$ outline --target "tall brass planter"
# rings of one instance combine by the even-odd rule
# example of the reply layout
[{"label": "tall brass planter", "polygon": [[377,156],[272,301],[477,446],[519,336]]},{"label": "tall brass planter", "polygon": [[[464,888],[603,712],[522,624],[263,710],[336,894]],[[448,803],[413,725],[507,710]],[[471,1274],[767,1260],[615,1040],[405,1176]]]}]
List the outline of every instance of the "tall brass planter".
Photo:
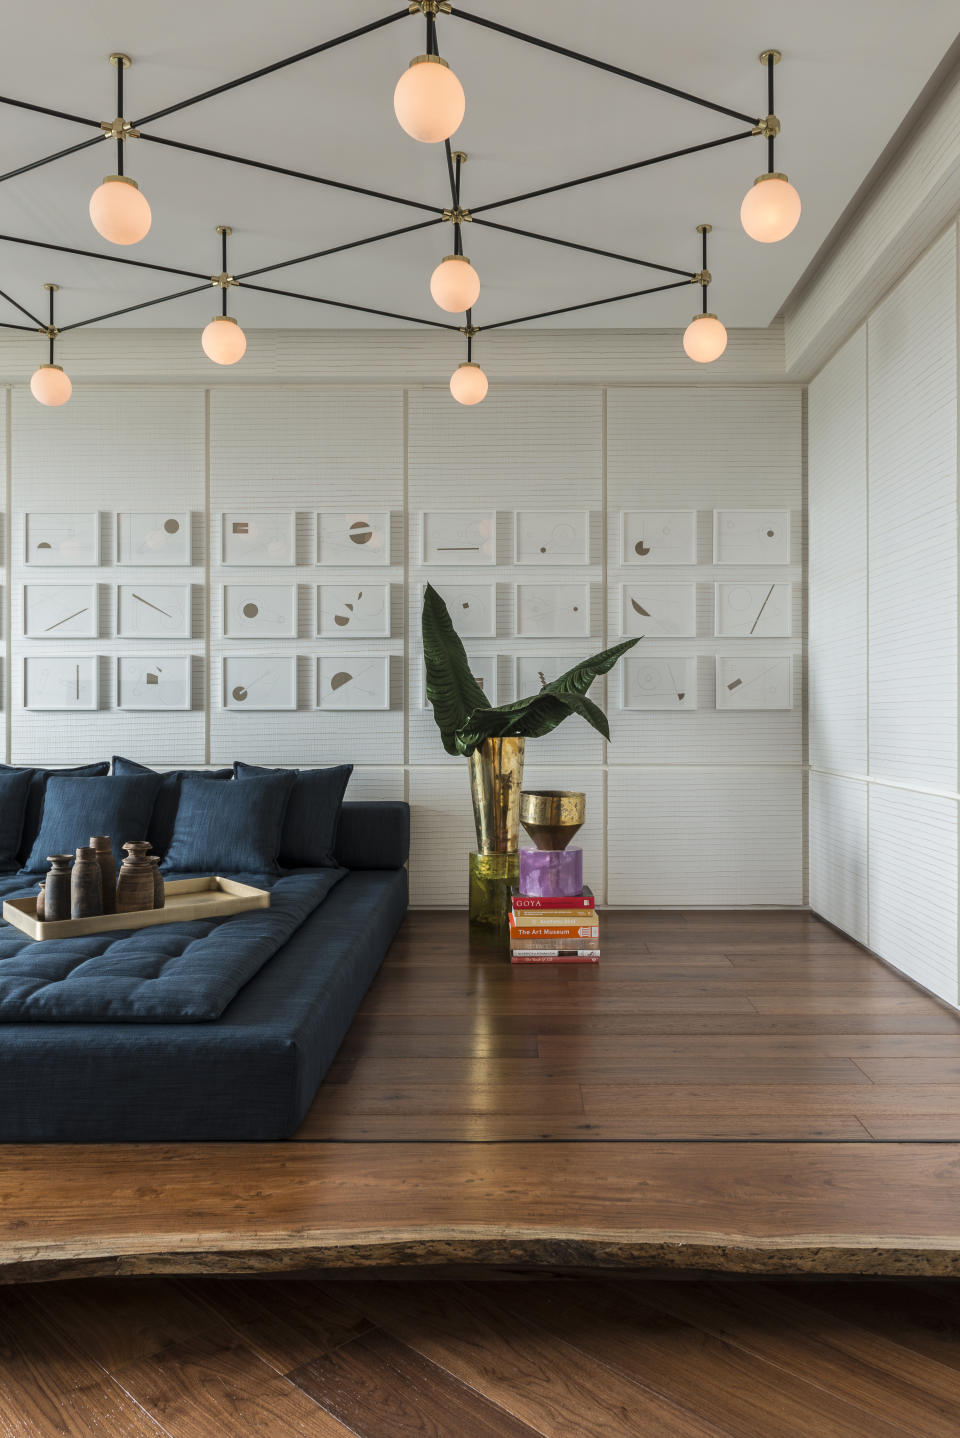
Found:
[{"label": "tall brass planter", "polygon": [[470,781],[478,848],[470,857],[469,917],[472,938],[506,947],[511,891],[519,880],[519,819],[525,744],[524,737],[488,738],[468,760]]}]

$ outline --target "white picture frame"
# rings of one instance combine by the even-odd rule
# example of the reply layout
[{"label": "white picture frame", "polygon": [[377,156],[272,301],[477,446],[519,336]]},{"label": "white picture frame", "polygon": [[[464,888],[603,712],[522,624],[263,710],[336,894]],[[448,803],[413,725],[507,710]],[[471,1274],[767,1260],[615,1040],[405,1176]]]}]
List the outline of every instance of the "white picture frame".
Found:
[{"label": "white picture frame", "polygon": [[458,567],[492,565],[496,563],[497,519],[496,510],[457,510],[453,511],[425,511],[421,513],[421,563],[426,566],[436,565]]},{"label": "white picture frame", "polygon": [[697,659],[695,655],[669,656],[655,654],[639,655],[632,653],[624,656],[620,662],[620,708],[624,710],[655,711],[688,711],[697,709]]},{"label": "white picture frame", "polygon": [[317,704],[319,709],[347,711],[364,710],[390,710],[390,655],[350,654],[346,655],[320,655],[317,661]]},{"label": "white picture frame", "polygon": [[89,712],[99,710],[98,658],[94,655],[27,655],[24,659],[24,708],[33,711]]},{"label": "white picture frame", "polygon": [[697,591],[695,583],[648,583],[644,581],[631,582],[620,584],[620,632],[623,637],[667,638],[696,637],[697,627],[696,605]]},{"label": "white picture frame", "polygon": [[87,639],[99,637],[99,590],[97,584],[29,584],[23,587],[23,631],[26,638],[48,640]]},{"label": "white picture frame", "polygon": [[117,586],[117,635],[121,638],[145,639],[152,638],[192,638],[192,587],[188,584],[149,584],[125,583]]},{"label": "white picture frame", "polygon": [[543,566],[567,566],[587,565],[590,561],[590,510],[555,511],[537,509],[515,511],[513,516],[514,524],[514,562],[519,565]]},{"label": "white picture frame", "polygon": [[789,564],[791,559],[791,544],[790,511],[779,509],[714,509],[714,563],[720,565]]},{"label": "white picture frame", "polygon": [[774,637],[790,637],[792,633],[792,610],[793,588],[791,583],[741,581],[718,582],[715,587],[715,634],[720,637],[758,639]]},{"label": "white picture frame", "polygon": [[98,567],[100,563],[100,512],[48,512],[31,511],[24,515],[24,560],[26,565],[39,568],[76,567]]},{"label": "white picture frame", "polygon": [[[495,638],[497,634],[497,588],[495,583],[477,584],[460,584],[444,582],[432,585],[446,605],[455,629],[461,638]],[[420,585],[420,606],[421,612],[426,585]]]},{"label": "white picture frame", "polygon": [[222,630],[225,638],[253,642],[268,638],[298,638],[298,592],[296,584],[247,583],[232,581],[222,586]]},{"label": "white picture frame", "polygon": [[588,582],[576,583],[546,583],[520,582],[515,585],[515,635],[522,638],[589,638],[591,630],[590,613],[590,586]]},{"label": "white picture frame", "polygon": [[[538,692],[545,683],[551,683],[583,660],[583,653],[564,652],[548,654],[515,654],[513,663],[514,695],[515,699],[525,698]],[[597,678],[590,687],[588,694],[594,693],[601,680]]]},{"label": "white picture frame", "polygon": [[158,511],[121,511],[116,514],[116,552],[118,566],[184,567],[192,565],[192,517],[190,512]]},{"label": "white picture frame", "polygon": [[658,566],[691,565],[697,564],[697,526],[698,510],[644,510],[640,511],[622,511],[620,515],[620,556],[622,565],[653,567]]},{"label": "white picture frame", "polygon": [[718,710],[791,710],[793,706],[793,660],[792,656],[758,655],[752,652],[741,655],[716,657],[716,706]]},{"label": "white picture frame", "polygon": [[391,587],[389,583],[372,584],[360,583],[327,583],[317,586],[316,632],[319,637],[351,640],[358,638],[389,638],[391,634]]},{"label": "white picture frame", "polygon": [[232,654],[223,656],[221,670],[222,685],[221,702],[223,708],[232,712],[295,711],[297,707],[297,659],[295,655]]},{"label": "white picture frame", "polygon": [[266,568],[273,567],[293,567],[296,563],[296,511],[260,511],[251,509],[223,512],[220,517],[221,549],[221,563],[228,567]]},{"label": "white picture frame", "polygon": [[346,512],[318,512],[316,516],[316,562],[318,566],[364,567],[375,566],[388,566],[391,562],[391,515],[389,510],[355,510]]},{"label": "white picture frame", "polygon": [[[473,675],[480,685],[492,705],[496,705],[498,701],[498,656],[494,654],[476,654],[467,650],[467,658]],[[432,707],[426,697],[426,667],[421,658],[419,668],[420,681],[419,704],[420,709],[428,709]]]},{"label": "white picture frame", "polygon": [[138,710],[186,711],[192,708],[192,664],[190,655],[164,655],[145,656],[124,654],[116,658],[117,692],[117,707],[124,710]]}]

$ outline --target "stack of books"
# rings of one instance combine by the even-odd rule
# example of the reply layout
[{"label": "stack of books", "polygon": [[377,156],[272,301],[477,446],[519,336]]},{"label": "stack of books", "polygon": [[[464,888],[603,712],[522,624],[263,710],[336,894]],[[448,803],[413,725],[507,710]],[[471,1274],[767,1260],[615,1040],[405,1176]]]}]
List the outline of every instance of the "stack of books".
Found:
[{"label": "stack of books", "polygon": [[584,887],[578,894],[547,897],[526,895],[513,891],[509,929],[512,964],[598,963],[599,959],[599,922],[591,889]]}]

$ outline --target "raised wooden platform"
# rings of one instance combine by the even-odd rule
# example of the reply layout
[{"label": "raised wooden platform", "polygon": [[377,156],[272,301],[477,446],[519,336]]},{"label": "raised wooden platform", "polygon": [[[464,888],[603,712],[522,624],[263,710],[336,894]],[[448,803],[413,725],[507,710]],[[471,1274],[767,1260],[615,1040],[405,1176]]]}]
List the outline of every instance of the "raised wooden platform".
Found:
[{"label": "raised wooden platform", "polygon": [[960,1275],[960,1019],[818,920],[804,913],[617,913],[605,915],[601,966],[511,968],[496,956],[468,952],[462,915],[411,914],[300,1133],[290,1143],[261,1145],[24,1146],[0,1148],[0,1280],[124,1272],[389,1271],[647,1269],[755,1273]]}]

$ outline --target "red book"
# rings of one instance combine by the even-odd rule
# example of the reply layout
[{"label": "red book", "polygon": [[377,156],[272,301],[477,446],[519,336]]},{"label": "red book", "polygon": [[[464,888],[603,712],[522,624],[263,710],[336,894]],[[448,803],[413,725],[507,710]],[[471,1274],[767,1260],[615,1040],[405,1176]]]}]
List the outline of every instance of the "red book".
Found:
[{"label": "red book", "polygon": [[513,896],[513,906],[515,910],[536,909],[548,910],[555,909],[593,909],[595,901],[592,892],[588,887],[584,887],[580,894],[571,896],[555,896],[547,897],[522,895],[514,891]]},{"label": "red book", "polygon": [[511,964],[595,964],[599,962],[599,950],[579,950],[566,952],[556,951],[512,951],[511,956]]}]

